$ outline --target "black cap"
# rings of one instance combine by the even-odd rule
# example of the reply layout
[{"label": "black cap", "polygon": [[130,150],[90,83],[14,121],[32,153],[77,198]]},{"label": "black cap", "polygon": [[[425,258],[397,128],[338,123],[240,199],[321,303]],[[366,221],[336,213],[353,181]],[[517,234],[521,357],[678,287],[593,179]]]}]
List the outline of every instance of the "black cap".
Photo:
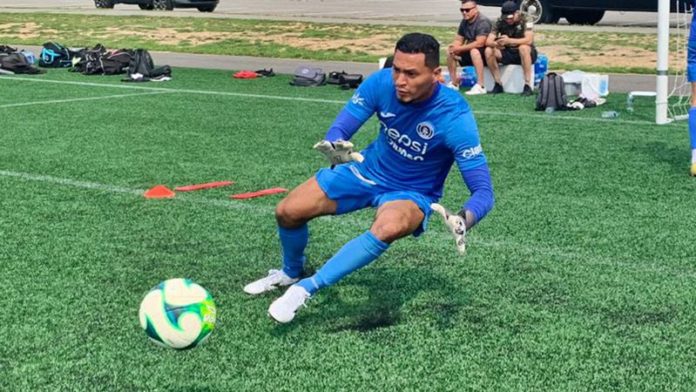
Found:
[{"label": "black cap", "polygon": [[513,1],[505,1],[502,5],[501,12],[503,17],[506,18],[510,18],[514,16],[514,13],[518,11],[519,9],[518,5]]}]

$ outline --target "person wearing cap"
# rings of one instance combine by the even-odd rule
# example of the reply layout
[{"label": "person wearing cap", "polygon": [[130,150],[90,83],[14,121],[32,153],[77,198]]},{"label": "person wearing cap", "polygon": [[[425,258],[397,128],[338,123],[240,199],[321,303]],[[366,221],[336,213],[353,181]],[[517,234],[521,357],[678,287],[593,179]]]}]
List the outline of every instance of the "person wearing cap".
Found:
[{"label": "person wearing cap", "polygon": [[477,84],[472,87],[473,88],[465,93],[469,95],[485,94],[487,90],[483,87],[485,60],[485,56],[486,40],[491,31],[492,27],[491,21],[485,16],[480,13],[476,1],[470,0],[461,1],[460,11],[463,19],[460,23],[457,33],[453,42],[448,48],[447,53],[447,65],[452,81],[447,86],[454,89],[459,89],[460,80],[457,70],[458,65],[467,66],[474,66],[477,77]]},{"label": "person wearing cap", "polygon": [[522,65],[525,81],[522,96],[532,96],[532,78],[531,73],[532,67],[537,57],[537,52],[533,44],[534,36],[532,25],[521,13],[517,4],[513,1],[504,1],[501,10],[501,16],[495,23],[486,41],[485,55],[487,64],[495,80],[494,88],[490,93],[504,93],[498,63],[503,65],[514,64]]}]

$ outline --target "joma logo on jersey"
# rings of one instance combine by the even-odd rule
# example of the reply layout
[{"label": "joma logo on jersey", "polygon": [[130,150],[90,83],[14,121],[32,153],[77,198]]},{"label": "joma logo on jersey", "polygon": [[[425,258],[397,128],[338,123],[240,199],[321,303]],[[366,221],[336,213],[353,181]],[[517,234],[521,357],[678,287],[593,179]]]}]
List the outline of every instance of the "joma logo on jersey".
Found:
[{"label": "joma logo on jersey", "polygon": [[480,144],[479,145],[464,150],[461,155],[466,159],[470,159],[482,153],[482,148]]},{"label": "joma logo on jersey", "polygon": [[423,143],[419,141],[412,140],[408,135],[402,134],[396,129],[387,127],[384,122],[380,121],[385,133],[389,140],[389,145],[398,153],[408,159],[416,161],[423,161],[428,147],[428,143]]}]

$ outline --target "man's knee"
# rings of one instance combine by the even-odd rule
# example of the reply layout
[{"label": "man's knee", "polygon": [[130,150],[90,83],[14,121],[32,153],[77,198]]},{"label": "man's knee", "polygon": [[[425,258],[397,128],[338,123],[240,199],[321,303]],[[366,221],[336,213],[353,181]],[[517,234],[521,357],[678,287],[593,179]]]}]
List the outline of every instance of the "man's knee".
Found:
[{"label": "man's knee", "polygon": [[530,55],[531,55],[531,46],[527,45],[520,45],[518,48],[519,52],[521,56]]},{"label": "man's knee", "polygon": [[385,205],[388,207],[378,211],[376,219],[371,228],[372,233],[378,238],[383,241],[389,243],[412,233],[418,228],[424,218],[423,214],[415,203],[400,201],[397,201],[398,204]]},{"label": "man's knee", "polygon": [[409,226],[405,219],[398,219],[393,218],[389,219],[381,219],[375,222],[372,227],[371,230],[374,235],[383,242],[390,243],[411,233]]},{"label": "man's knee", "polygon": [[286,197],[276,206],[275,215],[277,223],[282,227],[289,228],[300,226],[309,220],[304,210],[303,212],[302,206],[295,203],[291,197]]},{"label": "man's knee", "polygon": [[472,49],[470,52],[470,54],[472,61],[481,60],[483,60],[483,58],[481,54],[481,52],[477,47],[476,49]]}]

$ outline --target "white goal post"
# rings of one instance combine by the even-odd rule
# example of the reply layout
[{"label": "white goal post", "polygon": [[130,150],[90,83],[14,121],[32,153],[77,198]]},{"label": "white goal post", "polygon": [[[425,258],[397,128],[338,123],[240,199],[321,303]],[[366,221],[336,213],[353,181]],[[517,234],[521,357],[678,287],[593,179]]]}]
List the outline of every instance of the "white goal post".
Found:
[{"label": "white goal post", "polygon": [[659,0],[658,7],[658,28],[656,80],[656,124],[665,124],[671,121],[668,116],[668,106],[669,62],[669,44],[670,14],[670,0]]},{"label": "white goal post", "polygon": [[691,86],[687,79],[686,71],[688,54],[687,49],[693,10],[691,6],[691,0],[658,0],[658,19],[656,81],[656,124],[666,124],[676,120],[683,120],[688,118],[688,114],[691,103]]}]

